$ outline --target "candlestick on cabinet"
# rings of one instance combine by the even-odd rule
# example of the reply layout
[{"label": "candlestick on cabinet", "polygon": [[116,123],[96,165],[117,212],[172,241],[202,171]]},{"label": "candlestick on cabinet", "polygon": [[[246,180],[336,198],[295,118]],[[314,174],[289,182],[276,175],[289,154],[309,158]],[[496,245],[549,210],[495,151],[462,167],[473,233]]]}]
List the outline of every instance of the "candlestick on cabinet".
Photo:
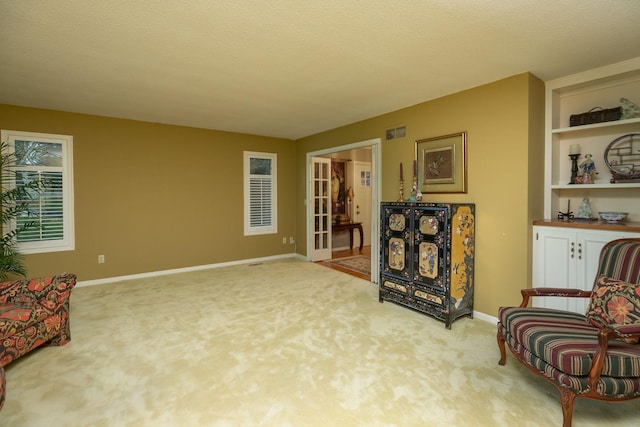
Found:
[{"label": "candlestick on cabinet", "polygon": [[569,158],[570,158],[572,163],[571,172],[571,178],[569,184],[576,184],[578,168],[577,160],[580,155],[581,154],[569,154]]}]

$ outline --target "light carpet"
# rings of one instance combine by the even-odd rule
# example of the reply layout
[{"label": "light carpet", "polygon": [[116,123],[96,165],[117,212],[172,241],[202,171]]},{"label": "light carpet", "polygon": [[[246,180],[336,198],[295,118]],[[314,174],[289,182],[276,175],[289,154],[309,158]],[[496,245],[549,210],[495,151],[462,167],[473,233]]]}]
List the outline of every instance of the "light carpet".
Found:
[{"label": "light carpet", "polygon": [[[391,303],[379,304],[377,287],[370,282],[308,262],[290,259],[254,265],[243,265],[76,288],[71,297],[71,342],[66,346],[39,349],[7,366],[7,401],[0,415],[1,426],[405,426],[561,426],[561,410],[556,390],[521,367],[510,354],[505,367],[499,367],[495,325],[481,320],[460,319],[447,331],[441,322]],[[618,426],[636,424],[640,401],[612,403],[577,400],[573,426]]]}]

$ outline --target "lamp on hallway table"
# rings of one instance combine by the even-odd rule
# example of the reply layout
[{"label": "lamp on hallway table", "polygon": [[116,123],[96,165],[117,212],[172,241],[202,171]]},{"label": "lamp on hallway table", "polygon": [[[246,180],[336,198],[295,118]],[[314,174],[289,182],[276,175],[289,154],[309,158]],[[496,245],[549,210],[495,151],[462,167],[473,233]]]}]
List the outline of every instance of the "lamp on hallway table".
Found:
[{"label": "lamp on hallway table", "polygon": [[346,194],[349,207],[348,211],[350,216],[350,219],[351,223],[354,219],[353,212],[353,200],[355,196],[354,192],[352,187],[349,187]]}]

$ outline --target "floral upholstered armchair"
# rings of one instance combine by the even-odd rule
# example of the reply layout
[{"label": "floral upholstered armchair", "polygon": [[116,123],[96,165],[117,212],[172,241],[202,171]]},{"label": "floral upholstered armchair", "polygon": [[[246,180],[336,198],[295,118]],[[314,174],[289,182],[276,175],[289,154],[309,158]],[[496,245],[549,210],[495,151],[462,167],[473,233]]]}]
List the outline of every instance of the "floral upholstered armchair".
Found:
[{"label": "floral upholstered armchair", "polygon": [[[628,400],[640,397],[640,281],[640,239],[619,239],[606,244],[601,251],[598,270],[592,292],[573,289],[537,288],[521,290],[523,300],[519,307],[500,307],[498,316],[499,320],[497,338],[501,356],[499,364],[503,366],[506,362],[505,343],[520,362],[536,374],[550,382],[559,390],[563,416],[563,427],[571,426],[575,398],[580,397],[608,401]],[[536,307],[527,307],[530,298],[538,296],[591,298],[586,314]]]},{"label": "floral upholstered armchair", "polygon": [[62,346],[70,341],[69,306],[70,293],[76,282],[76,276],[72,274],[62,274],[60,275],[23,280],[0,282],[0,409],[4,401],[4,394],[5,384],[3,367],[19,357],[40,346]]}]

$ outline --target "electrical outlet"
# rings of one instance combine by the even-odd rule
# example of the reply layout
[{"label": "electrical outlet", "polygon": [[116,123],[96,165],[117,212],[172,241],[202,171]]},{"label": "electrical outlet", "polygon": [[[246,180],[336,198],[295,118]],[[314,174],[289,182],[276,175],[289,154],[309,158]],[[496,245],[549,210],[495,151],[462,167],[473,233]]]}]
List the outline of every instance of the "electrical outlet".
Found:
[{"label": "electrical outlet", "polygon": [[286,244],[287,243],[287,239],[288,238],[284,237],[282,239],[282,244]]},{"label": "electrical outlet", "polygon": [[103,255],[98,255],[98,263],[101,264],[105,263],[105,256]]},{"label": "electrical outlet", "polygon": [[289,244],[293,245],[294,243],[295,245],[295,240],[293,236],[292,235],[289,239]]}]

